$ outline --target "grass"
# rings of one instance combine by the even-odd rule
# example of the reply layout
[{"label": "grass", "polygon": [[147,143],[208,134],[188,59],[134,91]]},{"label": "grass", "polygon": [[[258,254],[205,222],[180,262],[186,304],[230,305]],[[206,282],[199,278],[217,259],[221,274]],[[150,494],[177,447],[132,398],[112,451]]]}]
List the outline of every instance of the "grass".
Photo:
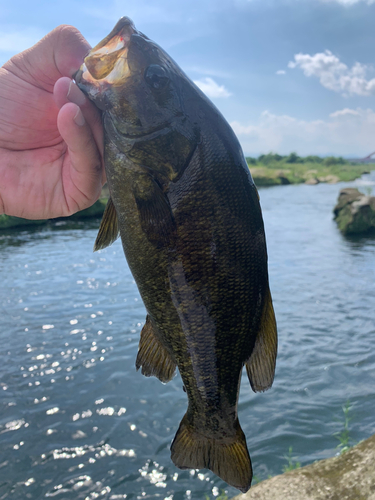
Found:
[{"label": "grass", "polygon": [[[0,230],[26,226],[39,225],[47,224],[49,220],[31,220],[10,216],[4,214],[0,214]],[[76,213],[69,217],[71,219],[78,219],[92,217],[97,217],[102,215],[104,211],[106,204],[107,200],[103,199],[100,199],[90,207],[86,209]]]},{"label": "grass", "polygon": [[284,473],[287,472],[297,469],[301,467],[301,463],[295,459],[297,458],[292,456],[293,451],[292,446],[290,446],[288,455],[284,455],[284,457],[287,461],[287,462],[286,466],[285,464],[282,469]]},{"label": "grass", "polygon": [[336,448],[339,449],[340,454],[344,453],[350,449],[354,444],[350,435],[349,424],[352,418],[349,414],[353,407],[349,400],[348,400],[342,408],[344,415],[344,420],[339,422],[341,422],[343,426],[342,430],[334,434],[335,438],[339,440],[339,443]]},{"label": "grass", "polygon": [[351,162],[340,157],[328,157],[324,158],[316,156],[299,157],[295,152],[287,156],[283,156],[276,154],[270,153],[266,155],[262,155],[256,159],[248,156],[246,159],[256,185],[261,186],[288,184],[328,182],[351,181],[359,177],[364,173],[375,168],[374,164],[367,164]]}]

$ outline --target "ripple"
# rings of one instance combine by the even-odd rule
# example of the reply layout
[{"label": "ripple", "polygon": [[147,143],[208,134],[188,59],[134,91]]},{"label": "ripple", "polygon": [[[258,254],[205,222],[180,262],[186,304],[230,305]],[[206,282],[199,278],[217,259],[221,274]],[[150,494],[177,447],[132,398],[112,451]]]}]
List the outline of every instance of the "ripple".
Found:
[{"label": "ripple", "polygon": [[[157,498],[168,500],[215,498],[224,490],[231,496],[238,493],[208,471],[180,471],[171,464],[169,446],[188,405],[179,375],[165,386],[153,378],[144,378],[134,367],[140,334],[146,313],[123,255],[120,242],[94,255],[91,250],[97,229],[89,222],[82,226],[46,227],[35,232],[13,232],[11,238],[1,240],[0,267],[0,313],[2,318],[0,363],[2,367],[0,432],[1,436],[0,469],[7,473],[0,487],[0,497],[15,499],[53,497],[70,500],[137,498]],[[342,406],[349,399],[353,405],[350,429],[353,440],[358,441],[375,432],[373,413],[375,401],[375,356],[372,347],[375,338],[374,295],[375,270],[374,261],[375,239],[343,239],[332,220],[332,211],[340,186],[316,185],[313,189],[302,186],[286,186],[261,190],[261,197],[267,235],[271,286],[278,323],[280,343],[274,387],[265,394],[252,394],[245,372],[243,376],[239,405],[239,418],[247,438],[256,476],[261,478],[280,473],[290,446],[301,464],[336,454],[337,440],[334,435],[342,426]]]}]

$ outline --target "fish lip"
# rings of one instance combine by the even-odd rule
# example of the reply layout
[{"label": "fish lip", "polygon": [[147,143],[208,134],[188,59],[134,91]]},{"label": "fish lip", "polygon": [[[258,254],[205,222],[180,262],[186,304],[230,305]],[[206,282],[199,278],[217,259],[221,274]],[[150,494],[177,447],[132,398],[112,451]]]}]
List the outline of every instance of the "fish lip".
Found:
[{"label": "fish lip", "polygon": [[[122,59],[127,60],[127,54],[131,41],[132,35],[139,34],[130,18],[126,17],[122,17],[109,34],[89,51],[85,57],[83,63],[78,71],[72,76],[79,82],[84,80],[99,87],[106,83],[115,84],[118,77],[114,71]],[[111,81],[106,82],[107,78],[114,74]]]}]

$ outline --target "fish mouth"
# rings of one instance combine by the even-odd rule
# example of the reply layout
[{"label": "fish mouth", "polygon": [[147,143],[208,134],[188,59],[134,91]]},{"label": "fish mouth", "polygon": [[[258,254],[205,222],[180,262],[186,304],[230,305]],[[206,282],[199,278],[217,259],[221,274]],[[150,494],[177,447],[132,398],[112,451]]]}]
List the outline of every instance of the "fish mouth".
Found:
[{"label": "fish mouth", "polygon": [[98,89],[104,85],[112,85],[121,84],[130,74],[127,57],[131,36],[137,32],[133,23],[129,18],[123,17],[118,22],[109,35],[107,36],[92,49],[85,58],[81,67],[74,76],[76,83],[83,86],[86,84],[93,85]]}]

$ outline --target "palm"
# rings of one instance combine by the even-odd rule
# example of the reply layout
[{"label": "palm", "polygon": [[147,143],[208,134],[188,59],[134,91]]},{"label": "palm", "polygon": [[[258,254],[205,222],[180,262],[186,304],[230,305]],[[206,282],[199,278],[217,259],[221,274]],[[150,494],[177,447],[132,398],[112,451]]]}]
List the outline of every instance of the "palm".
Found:
[{"label": "palm", "polygon": [[[27,67],[19,65],[17,57],[0,70],[0,102],[2,110],[0,121],[0,211],[2,199],[5,213],[31,218],[48,218],[67,215],[90,205],[98,198],[101,185],[101,160],[94,139],[100,143],[100,128],[98,118],[88,102],[85,106],[86,110],[85,117],[94,123],[94,131],[87,126],[79,128],[73,121],[73,117],[77,110],[77,106],[67,101],[63,94],[70,82],[55,65],[46,66],[46,61],[42,61],[41,67],[46,69],[46,75],[33,65]],[[57,92],[57,101],[61,103],[60,110],[53,93],[54,83],[60,78],[62,82]],[[87,149],[81,151],[82,147],[78,140],[86,141]],[[1,184],[5,185],[7,189],[1,190]]]}]

